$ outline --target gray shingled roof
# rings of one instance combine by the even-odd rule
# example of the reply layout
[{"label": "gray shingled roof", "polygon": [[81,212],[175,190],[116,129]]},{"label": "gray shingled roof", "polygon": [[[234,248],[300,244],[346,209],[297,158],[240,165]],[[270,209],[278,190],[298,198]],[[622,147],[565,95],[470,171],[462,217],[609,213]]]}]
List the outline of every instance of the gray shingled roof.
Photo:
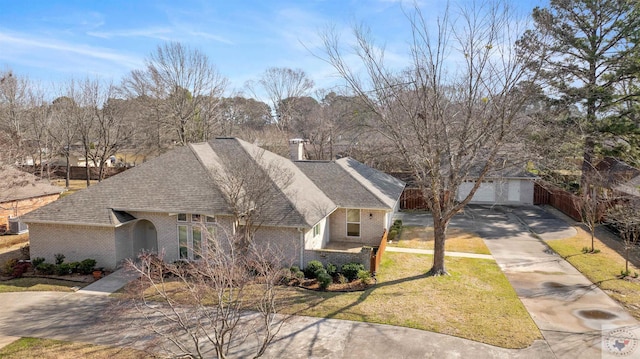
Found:
[{"label": "gray shingled roof", "polygon": [[265,209],[261,211],[261,224],[266,225],[293,227],[310,227],[330,213],[337,207],[300,169],[287,159],[235,138],[219,138],[206,143],[193,144],[175,149],[141,165],[123,172],[87,189],[68,196],[23,216],[23,222],[58,223],[116,226],[134,219],[127,211],[140,211],[172,213],[198,213],[212,215],[230,215],[231,211],[218,181],[222,178],[216,175],[216,171],[224,171],[235,166],[261,166],[261,174],[275,173],[274,168],[291,174],[291,181],[284,187],[274,179],[271,188],[273,194]]},{"label": "gray shingled roof", "polygon": [[228,213],[224,199],[218,190],[210,180],[205,170],[189,147],[182,147],[173,150],[152,160],[107,179],[102,182],[33,211],[23,217],[23,222],[55,222],[113,226],[119,224],[114,222],[113,209],[122,211],[179,212],[211,214],[223,214]]},{"label": "gray shingled roof", "polygon": [[55,186],[31,174],[9,166],[0,167],[0,182],[3,186],[0,189],[0,203],[27,199],[55,194],[59,194],[64,191],[61,187]]},{"label": "gray shingled roof", "polygon": [[333,161],[297,161],[296,164],[329,198],[342,207],[377,209],[392,209],[403,191],[405,184],[394,177],[367,166],[349,157]]}]

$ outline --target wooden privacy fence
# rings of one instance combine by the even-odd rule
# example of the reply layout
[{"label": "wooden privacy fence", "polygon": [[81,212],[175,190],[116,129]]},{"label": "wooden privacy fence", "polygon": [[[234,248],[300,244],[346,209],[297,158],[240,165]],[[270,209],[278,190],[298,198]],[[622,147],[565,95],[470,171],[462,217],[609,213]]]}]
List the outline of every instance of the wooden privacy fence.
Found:
[{"label": "wooden privacy fence", "polygon": [[380,245],[371,252],[370,263],[370,272],[374,275],[378,271],[381,260],[385,250],[386,249],[388,233],[386,229],[382,236],[381,240]]},{"label": "wooden privacy fence", "polygon": [[417,188],[405,188],[400,198],[400,209],[419,210],[427,210],[427,204],[425,200],[421,190]]},{"label": "wooden privacy fence", "polygon": [[559,210],[573,219],[577,221],[581,221],[581,214],[578,205],[577,196],[569,192],[546,183],[542,184],[536,182],[534,185],[534,204],[536,205],[547,204]]},{"label": "wooden privacy fence", "polygon": [[[86,167],[82,166],[70,166],[70,180],[86,180]],[[52,178],[66,178],[66,167],[52,167],[49,168],[45,166],[44,171],[48,171]],[[104,167],[104,179],[120,173],[126,170],[126,167]],[[35,175],[43,177],[46,177],[46,173],[41,173],[39,166],[30,166],[22,166],[22,169]],[[90,167],[90,180],[97,180],[99,175],[99,168],[95,167]]]}]

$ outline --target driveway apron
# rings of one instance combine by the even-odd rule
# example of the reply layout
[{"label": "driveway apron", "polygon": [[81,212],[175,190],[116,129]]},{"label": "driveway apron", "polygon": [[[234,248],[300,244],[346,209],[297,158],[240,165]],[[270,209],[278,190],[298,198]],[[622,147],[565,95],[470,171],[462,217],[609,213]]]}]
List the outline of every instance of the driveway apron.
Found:
[{"label": "driveway apron", "polygon": [[[640,337],[639,323],[619,305],[566,261],[553,252],[538,236],[531,233],[539,231],[547,239],[568,237],[576,232],[568,224],[537,207],[521,209],[498,207],[475,207],[470,210],[475,218],[475,230],[481,236],[544,336],[557,358],[602,358],[627,357],[640,358],[640,348],[636,348]],[[491,223],[479,219],[491,216]]]}]

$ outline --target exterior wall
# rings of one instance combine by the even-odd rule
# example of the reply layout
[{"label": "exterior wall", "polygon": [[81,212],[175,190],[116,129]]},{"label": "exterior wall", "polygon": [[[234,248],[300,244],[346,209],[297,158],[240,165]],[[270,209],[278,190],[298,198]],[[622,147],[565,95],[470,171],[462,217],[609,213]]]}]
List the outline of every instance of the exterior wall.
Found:
[{"label": "exterior wall", "polygon": [[305,232],[304,241],[305,244],[304,249],[319,249],[324,248],[327,243],[328,243],[330,238],[327,218],[323,218],[318,224],[316,224],[320,226],[320,233],[316,236],[312,235],[314,234],[313,227],[309,230]]},{"label": "exterior wall", "polygon": [[[137,212],[128,212],[138,219],[145,219],[151,222],[155,226],[157,237],[158,252],[163,253],[167,262],[172,262],[179,259],[179,248],[177,232],[177,216],[171,216],[167,213]],[[132,243],[132,237],[128,240]]]},{"label": "exterior wall", "polygon": [[56,200],[59,198],[59,194],[52,194],[54,195],[49,195],[14,201],[0,203],[0,227],[5,226],[8,230],[9,226],[9,217],[17,217],[21,216]]},{"label": "exterior wall", "polygon": [[300,239],[301,233],[295,228],[260,227],[255,234],[255,241],[259,249],[273,251],[275,255],[279,257],[280,264],[285,267],[289,267],[293,265],[298,265],[300,261],[301,251],[301,246]]},{"label": "exterior wall", "polygon": [[45,258],[47,262],[52,263],[55,261],[55,254],[64,254],[66,262],[80,261],[90,258],[97,260],[97,267],[103,267],[106,269],[113,269],[117,267],[115,239],[115,229],[106,227],[60,225],[40,224],[34,223],[30,225],[30,252],[31,258],[40,257]]},{"label": "exterior wall", "polygon": [[133,229],[136,223],[130,223],[115,229],[115,250],[116,260],[120,266],[124,260],[128,258],[132,258],[134,254],[133,251],[133,242],[132,237]]},{"label": "exterior wall", "polygon": [[532,180],[524,180],[520,181],[520,203],[533,205],[534,195],[534,190],[535,182]]},{"label": "exterior wall", "polygon": [[374,210],[362,209],[360,221],[360,237],[347,237],[346,232],[346,208],[338,208],[329,216],[330,238],[331,241],[343,241],[363,244],[364,245],[374,246],[378,245],[381,237],[387,224],[388,220],[385,210]]},{"label": "exterior wall", "polygon": [[318,260],[324,264],[331,263],[339,267],[347,263],[355,262],[364,264],[365,270],[370,270],[370,259],[373,249],[369,247],[363,247],[359,253],[341,251],[325,250],[304,250],[304,262],[301,268],[307,265],[308,262],[312,260]]}]

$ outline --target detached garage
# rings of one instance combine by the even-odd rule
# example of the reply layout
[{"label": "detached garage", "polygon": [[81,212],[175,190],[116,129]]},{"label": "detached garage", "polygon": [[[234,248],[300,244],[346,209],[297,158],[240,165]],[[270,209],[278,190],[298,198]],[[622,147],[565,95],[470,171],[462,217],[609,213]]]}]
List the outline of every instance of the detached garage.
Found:
[{"label": "detached garage", "polygon": [[[511,205],[524,204],[533,204],[534,184],[537,177],[530,175],[522,175],[518,177],[511,177],[489,178],[484,179],[475,193],[470,203],[481,204],[507,204]],[[476,183],[476,179],[468,179],[459,186],[457,199],[461,201],[468,195]]]}]

